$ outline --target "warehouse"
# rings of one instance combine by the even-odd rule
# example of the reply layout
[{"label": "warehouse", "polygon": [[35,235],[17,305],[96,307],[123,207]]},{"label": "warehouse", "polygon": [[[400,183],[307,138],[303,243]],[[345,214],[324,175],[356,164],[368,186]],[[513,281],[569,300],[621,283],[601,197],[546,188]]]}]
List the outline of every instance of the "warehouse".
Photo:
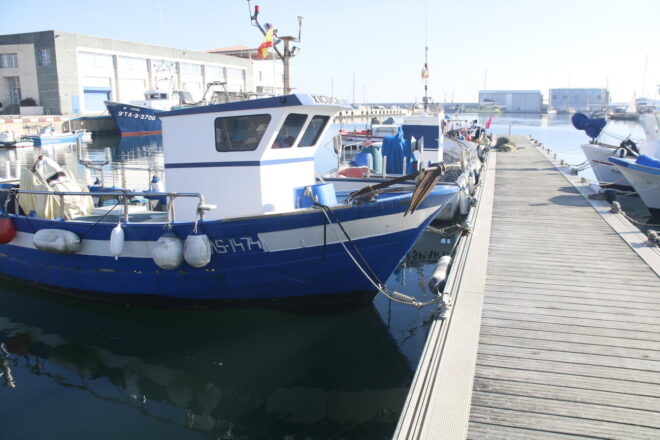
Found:
[{"label": "warehouse", "polygon": [[0,35],[0,101],[5,114],[22,114],[21,104],[36,104],[42,114],[69,115],[93,115],[105,112],[104,100],[124,102],[142,99],[146,90],[170,92],[174,90],[188,91],[194,100],[201,100],[208,83],[215,81],[225,82],[228,90],[234,92],[255,92],[259,90],[281,91],[282,64],[272,60],[257,61],[249,58],[216,53],[193,51],[115,40],[50,30],[39,32],[8,35]]}]

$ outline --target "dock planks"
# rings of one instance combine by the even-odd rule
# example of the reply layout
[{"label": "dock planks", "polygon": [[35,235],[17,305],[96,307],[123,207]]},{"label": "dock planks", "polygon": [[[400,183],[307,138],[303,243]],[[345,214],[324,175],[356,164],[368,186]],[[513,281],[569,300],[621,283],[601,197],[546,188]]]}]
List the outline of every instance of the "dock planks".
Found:
[{"label": "dock planks", "polygon": [[[465,352],[477,351],[473,357],[465,356],[462,370],[452,365],[453,378],[443,371],[443,360],[431,363],[438,371],[419,371],[428,368],[421,364],[395,435],[396,439],[574,439],[583,438],[638,439],[660,439],[660,278],[657,271],[660,252],[643,246],[643,237],[608,218],[604,207],[589,201],[554,166],[542,152],[520,136],[516,140],[519,150],[512,153],[496,153],[496,167],[487,171],[494,180],[488,231],[487,264],[484,274],[464,270],[463,276],[484,276],[481,305],[473,306],[472,324],[451,319],[444,340],[429,338],[428,344],[440,344],[444,350],[435,350],[436,356],[456,356],[450,341],[470,325],[478,327],[478,337],[464,342]],[[464,409],[452,407],[451,413],[459,419],[450,419],[436,411],[462,404]],[[467,382],[463,376],[470,377],[470,386],[455,387],[451,382]],[[459,287],[455,308],[461,307],[462,293]],[[429,387],[422,399],[417,395],[421,386]],[[433,377],[423,382],[419,377]]]}]

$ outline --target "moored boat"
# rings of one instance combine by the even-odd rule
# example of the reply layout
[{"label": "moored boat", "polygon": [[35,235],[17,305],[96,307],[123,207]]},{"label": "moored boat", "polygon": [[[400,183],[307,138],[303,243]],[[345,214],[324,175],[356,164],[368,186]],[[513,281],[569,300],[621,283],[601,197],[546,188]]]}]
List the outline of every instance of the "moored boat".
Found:
[{"label": "moored boat", "polygon": [[68,132],[66,133],[56,132],[52,125],[41,129],[37,135],[26,136],[26,140],[32,141],[34,146],[48,145],[53,144],[75,144],[78,139],[82,139],[85,135],[84,131],[76,132]]},{"label": "moored boat", "polygon": [[628,139],[622,141],[620,145],[616,146],[607,143],[600,138],[607,123],[604,118],[590,118],[582,113],[576,113],[571,117],[572,124],[576,129],[584,131],[590,138],[590,142],[580,146],[601,187],[618,189],[628,191],[632,189],[632,185],[626,178],[608,158],[616,153],[624,156],[633,154],[633,150],[637,150],[636,144]]},{"label": "moored boat", "polygon": [[160,120],[158,114],[165,111],[149,107],[132,104],[125,104],[109,101],[104,102],[119,131],[122,136],[132,136],[155,135],[162,133],[162,125]]},{"label": "moored boat", "polygon": [[609,157],[609,161],[626,177],[650,212],[655,216],[660,216],[660,140],[658,136],[658,119],[653,115],[642,115],[640,119],[645,132],[646,138],[640,154],[635,157],[628,157],[613,156]]},{"label": "moored boat", "polygon": [[[312,95],[291,95],[273,98],[191,108],[162,113],[166,193],[108,191],[105,195],[115,197],[114,206],[93,206],[88,192],[82,188],[56,186],[66,183],[66,173],[54,167],[37,167],[25,176],[35,184],[4,188],[8,198],[8,213],[1,219],[0,272],[4,275],[72,295],[124,302],[171,303],[188,306],[218,301],[333,301],[362,302],[370,300],[437,212],[454,193],[440,187],[432,188],[425,199],[406,188],[372,194],[363,199],[315,182],[314,155],[332,117],[345,104],[333,98],[320,99]],[[147,206],[128,201],[148,197],[167,197],[165,212],[149,210]]]}]

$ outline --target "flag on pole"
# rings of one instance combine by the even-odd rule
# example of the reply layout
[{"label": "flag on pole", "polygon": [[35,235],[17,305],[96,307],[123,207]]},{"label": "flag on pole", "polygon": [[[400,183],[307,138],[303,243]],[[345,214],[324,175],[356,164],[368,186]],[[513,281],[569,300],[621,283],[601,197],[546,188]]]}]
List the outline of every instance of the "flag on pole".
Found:
[{"label": "flag on pole", "polygon": [[492,115],[490,115],[489,119],[487,121],[484,125],[485,130],[486,129],[489,129],[492,121]]},{"label": "flag on pole", "polygon": [[424,68],[423,68],[421,73],[422,79],[425,79],[429,77],[429,72],[427,64],[425,62]]},{"label": "flag on pole", "polygon": [[266,23],[264,27],[267,32],[262,43],[260,45],[257,50],[258,59],[262,60],[265,59],[268,54],[268,48],[274,46],[272,42],[274,29],[271,24]]}]

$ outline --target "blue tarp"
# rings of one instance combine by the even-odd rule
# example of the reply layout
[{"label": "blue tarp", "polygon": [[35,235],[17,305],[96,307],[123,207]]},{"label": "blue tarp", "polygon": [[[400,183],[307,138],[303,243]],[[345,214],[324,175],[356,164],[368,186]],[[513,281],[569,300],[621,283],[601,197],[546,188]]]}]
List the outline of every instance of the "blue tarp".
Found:
[{"label": "blue tarp", "polygon": [[[412,170],[412,159],[410,141],[406,141],[403,136],[403,131],[400,127],[397,134],[393,136],[385,136],[383,142],[382,153],[383,157],[387,156],[387,163],[386,172],[389,174],[406,174]],[[402,170],[404,159],[405,157],[406,170]]]}]

